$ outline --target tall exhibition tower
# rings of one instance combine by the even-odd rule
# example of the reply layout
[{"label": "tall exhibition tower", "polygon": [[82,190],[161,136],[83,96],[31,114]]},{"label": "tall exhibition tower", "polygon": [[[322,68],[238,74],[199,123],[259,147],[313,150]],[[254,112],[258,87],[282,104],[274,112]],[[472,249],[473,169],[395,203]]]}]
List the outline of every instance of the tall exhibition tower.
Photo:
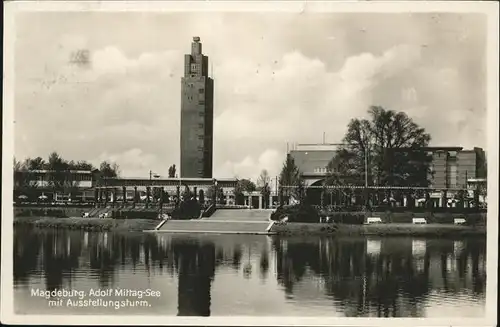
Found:
[{"label": "tall exhibition tower", "polygon": [[184,76],[181,80],[181,109],[180,162],[180,176],[183,178],[212,178],[213,154],[213,112],[214,90],[214,80],[208,76],[208,57],[202,54],[202,45],[199,37],[193,37],[193,41],[191,45],[191,54],[185,54]]}]

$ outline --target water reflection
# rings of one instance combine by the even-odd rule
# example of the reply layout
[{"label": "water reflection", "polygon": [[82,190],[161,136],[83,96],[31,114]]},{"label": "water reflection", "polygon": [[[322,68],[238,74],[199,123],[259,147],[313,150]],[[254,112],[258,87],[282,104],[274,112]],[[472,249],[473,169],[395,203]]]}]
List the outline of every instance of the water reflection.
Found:
[{"label": "water reflection", "polygon": [[[311,306],[327,315],[332,314],[332,307],[346,316],[427,317],[427,309],[437,303],[448,302],[451,306],[460,298],[471,303],[484,300],[486,276],[485,257],[485,239],[464,239],[460,240],[399,238],[357,239],[311,238],[307,239],[233,235],[193,236],[176,235],[100,233],[69,231],[42,231],[16,228],[14,238],[14,275],[16,288],[27,292],[35,279],[42,278],[47,291],[70,286],[77,280],[92,281],[102,288],[120,286],[131,276],[142,279],[166,281],[173,280],[177,288],[176,294],[168,294],[170,302],[177,297],[177,316],[231,315],[226,309],[218,313],[216,303],[225,308],[233,306],[231,296],[214,295],[214,287],[231,287],[231,293],[245,292],[245,303],[240,305],[251,307],[263,300],[251,282],[256,279],[265,284],[272,277],[275,286],[269,283],[265,291],[270,294],[268,301],[276,301],[276,306],[265,306],[273,314],[296,315],[295,305],[305,308]],[[318,290],[313,304],[307,299],[312,289]],[[281,296],[274,297],[270,295],[280,292]],[[225,285],[235,279],[236,283]],[[278,310],[289,310],[284,313]]]},{"label": "water reflection", "polygon": [[215,245],[211,242],[206,242],[200,243],[198,240],[183,240],[172,243],[172,250],[176,266],[178,270],[178,316],[210,316],[210,298],[211,286],[215,273]]},{"label": "water reflection", "polygon": [[426,302],[430,296],[437,292],[454,295],[470,291],[476,297],[483,298],[485,291],[486,273],[484,264],[479,264],[486,245],[484,240],[433,240],[402,238],[386,238],[382,239],[355,240],[331,239],[309,240],[275,239],[273,246],[277,254],[278,281],[289,294],[295,293],[295,298],[299,297],[294,287],[312,276],[320,276],[324,281],[324,291],[333,301],[343,304],[347,316],[360,316],[375,315],[381,317],[421,317],[426,315],[421,304]]}]

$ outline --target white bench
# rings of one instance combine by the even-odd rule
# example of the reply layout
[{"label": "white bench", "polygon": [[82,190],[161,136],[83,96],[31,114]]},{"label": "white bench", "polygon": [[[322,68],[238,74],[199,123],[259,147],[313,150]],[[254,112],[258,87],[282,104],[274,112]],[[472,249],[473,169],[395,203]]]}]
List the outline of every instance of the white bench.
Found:
[{"label": "white bench", "polygon": [[382,223],[382,221],[380,217],[368,217],[365,224]]},{"label": "white bench", "polygon": [[417,218],[415,217],[412,219],[412,223],[415,224],[427,224],[427,222],[426,218]]},{"label": "white bench", "polygon": [[466,222],[465,218],[461,217],[456,217],[458,218],[454,218],[454,224],[461,225],[466,223]]}]

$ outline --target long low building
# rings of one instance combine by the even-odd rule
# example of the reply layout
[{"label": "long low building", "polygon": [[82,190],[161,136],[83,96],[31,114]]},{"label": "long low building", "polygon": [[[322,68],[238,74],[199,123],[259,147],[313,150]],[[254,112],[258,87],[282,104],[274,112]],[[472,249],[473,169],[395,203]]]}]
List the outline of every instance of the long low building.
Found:
[{"label": "long low building", "polygon": [[[448,146],[446,147],[427,147],[423,149],[432,156],[431,169],[429,177],[431,181],[430,187],[441,188],[457,188],[461,187],[466,188],[469,179],[486,178],[486,156],[485,152],[482,148],[476,147],[471,150],[465,150],[461,147],[456,147]],[[326,178],[328,174],[327,167],[329,163],[335,156],[338,151],[341,144],[298,144],[288,153],[294,160],[301,173],[306,177],[306,186],[310,186]]]},{"label": "long low building", "polygon": [[94,177],[92,171],[88,170],[72,170],[56,172],[52,170],[23,170],[14,172],[14,196],[15,200],[24,200],[33,202],[39,200],[62,202],[73,201],[87,201],[94,198]]},{"label": "long low building", "polygon": [[173,194],[180,188],[180,192],[184,192],[186,187],[194,190],[206,192],[214,186],[221,190],[226,198],[226,202],[234,201],[234,189],[238,180],[234,178],[222,178],[218,179],[208,178],[162,178],[157,176],[149,178],[99,178],[93,171],[73,170],[59,172],[48,170],[23,170],[14,172],[14,199],[18,201],[33,202],[41,200],[53,202],[92,202],[99,198],[105,197],[107,201],[126,200],[131,200],[137,197],[142,198],[149,195],[154,197],[154,191],[162,187],[165,192]]},{"label": "long low building", "polygon": [[[476,147],[471,150],[465,150],[461,147],[446,146],[448,147],[428,147],[424,148],[432,158],[429,178],[431,182],[428,188],[431,189],[430,196],[432,201],[441,206],[443,201],[441,190],[447,190],[446,198],[451,199],[461,190],[472,192],[478,185],[485,190],[486,183],[486,156],[485,152],[482,148]],[[328,164],[335,156],[342,144],[297,144],[287,154],[293,158],[296,165],[304,178],[305,187],[313,190],[314,188],[321,187],[328,176]],[[481,194],[480,201],[486,202],[486,196]]]}]

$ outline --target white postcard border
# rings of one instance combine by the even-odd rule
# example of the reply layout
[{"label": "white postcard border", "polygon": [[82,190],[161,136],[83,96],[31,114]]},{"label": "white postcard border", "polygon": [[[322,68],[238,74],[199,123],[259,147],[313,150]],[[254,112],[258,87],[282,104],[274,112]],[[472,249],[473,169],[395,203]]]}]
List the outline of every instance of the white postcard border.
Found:
[{"label": "white postcard border", "polygon": [[[18,324],[45,324],[64,325],[75,324],[172,325],[281,325],[301,325],[328,326],[332,325],[353,326],[467,326],[496,325],[497,278],[498,206],[498,164],[498,78],[498,2],[403,1],[347,2],[335,1],[319,2],[291,1],[287,2],[267,1],[141,1],[80,1],[15,1],[5,2],[4,21],[4,53],[3,120],[2,219],[2,270],[1,319],[2,323]],[[14,71],[15,13],[21,11],[160,11],[165,12],[198,11],[255,12],[259,11],[304,12],[395,12],[437,12],[482,13],[488,16],[488,60],[487,64],[488,130],[488,196],[491,200],[488,207],[486,307],[485,317],[476,319],[452,318],[443,319],[415,318],[337,318],[317,317],[313,318],[295,317],[201,317],[131,316],[117,315],[111,316],[91,315],[73,316],[55,315],[14,315],[13,298],[13,238],[12,192],[13,184],[12,164],[14,149],[14,105],[13,101]]]}]

